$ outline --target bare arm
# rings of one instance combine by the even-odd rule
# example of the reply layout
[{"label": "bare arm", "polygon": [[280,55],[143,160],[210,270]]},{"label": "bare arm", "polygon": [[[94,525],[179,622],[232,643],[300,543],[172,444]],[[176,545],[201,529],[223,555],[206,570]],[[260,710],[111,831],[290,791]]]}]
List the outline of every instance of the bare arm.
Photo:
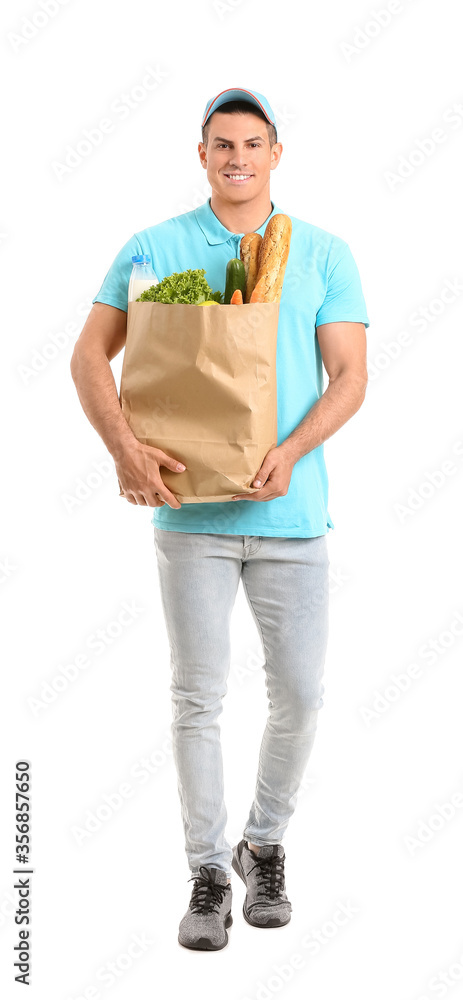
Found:
[{"label": "bare arm", "polygon": [[317,447],[335,433],[360,407],[364,401],[368,378],[366,363],[366,333],[364,324],[355,322],[337,322],[322,325],[317,328],[317,335],[324,365],[329,377],[329,383],[324,393],[315,403],[300,423],[285,440],[282,445],[293,462],[298,461],[303,455]]},{"label": "bare arm", "polygon": [[254,494],[237,494],[232,499],[244,499],[248,502],[266,502],[287,494],[294,466],[301,457],[320,445],[346,422],[360,407],[364,399],[368,378],[366,363],[366,338],[364,323],[339,322],[318,326],[317,331],[322,358],[329,377],[329,383],[323,395],[318,399],[298,425],[280,445],[269,450],[251,485],[257,488]]},{"label": "bare arm", "polygon": [[127,314],[117,308],[98,302],[94,304],[75,346],[70,365],[72,375],[81,404],[90,422],[102,439],[108,450],[115,459],[123,453],[125,449],[134,445],[136,440],[121,410],[115,380],[109,363],[122,349],[125,343]]},{"label": "bare arm", "polygon": [[82,406],[87,417],[102,439],[115,462],[116,470],[121,487],[130,503],[160,507],[165,502],[177,509],[181,504],[162,481],[159,466],[163,465],[174,471],[179,471],[177,459],[156,448],[140,443],[136,438],[123,415],[110,362],[124,348],[127,331],[127,315],[124,311],[103,303],[95,302],[74,348],[70,365],[71,373]]}]

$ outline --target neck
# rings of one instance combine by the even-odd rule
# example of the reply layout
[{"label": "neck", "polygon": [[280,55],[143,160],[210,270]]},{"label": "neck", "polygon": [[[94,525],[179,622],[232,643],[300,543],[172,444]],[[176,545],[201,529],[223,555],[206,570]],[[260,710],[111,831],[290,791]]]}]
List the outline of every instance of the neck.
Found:
[{"label": "neck", "polygon": [[273,210],[268,187],[259,197],[248,202],[235,204],[225,199],[212,190],[210,202],[212,210],[222,224],[233,233],[247,233],[256,232],[266,221],[271,214]]}]

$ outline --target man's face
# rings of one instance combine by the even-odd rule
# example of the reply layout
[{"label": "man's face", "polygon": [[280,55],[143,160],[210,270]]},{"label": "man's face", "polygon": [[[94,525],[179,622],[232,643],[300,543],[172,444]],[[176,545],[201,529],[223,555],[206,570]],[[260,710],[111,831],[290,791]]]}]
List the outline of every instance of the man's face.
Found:
[{"label": "man's face", "polygon": [[207,146],[200,142],[198,147],[201,163],[207,171],[208,180],[213,190],[223,198],[237,204],[246,202],[259,196],[269,183],[270,171],[278,165],[282,150],[282,143],[277,143],[271,148],[265,122],[258,116],[251,113],[243,114],[224,114],[219,110],[212,115],[209,121],[209,130]]}]

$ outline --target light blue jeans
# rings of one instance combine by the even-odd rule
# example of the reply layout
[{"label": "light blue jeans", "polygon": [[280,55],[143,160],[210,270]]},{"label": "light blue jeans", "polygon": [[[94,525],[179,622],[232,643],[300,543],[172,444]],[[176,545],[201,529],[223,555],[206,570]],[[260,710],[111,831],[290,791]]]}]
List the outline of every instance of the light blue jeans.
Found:
[{"label": "light blue jeans", "polygon": [[187,858],[192,875],[197,875],[202,864],[222,869],[231,877],[232,848],[225,837],[227,814],[224,799],[223,765],[218,718],[222,710],[231,660],[230,621],[240,579],[263,645],[269,712],[260,749],[255,796],[242,836],[255,845],[281,843],[296,804],[296,799],[313,744],[324,691],[322,680],[328,635],[329,563],[326,535],[314,537],[276,537],[170,531],[153,526],[162,604],[171,654],[172,734]]}]

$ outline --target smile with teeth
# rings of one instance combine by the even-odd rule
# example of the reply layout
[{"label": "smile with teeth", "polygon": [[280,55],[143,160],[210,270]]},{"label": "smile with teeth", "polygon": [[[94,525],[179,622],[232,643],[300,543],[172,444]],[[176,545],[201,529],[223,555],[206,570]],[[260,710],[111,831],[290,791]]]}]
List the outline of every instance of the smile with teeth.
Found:
[{"label": "smile with teeth", "polygon": [[234,182],[243,182],[249,179],[253,174],[244,174],[232,173],[230,174],[225,174],[226,177]]}]

